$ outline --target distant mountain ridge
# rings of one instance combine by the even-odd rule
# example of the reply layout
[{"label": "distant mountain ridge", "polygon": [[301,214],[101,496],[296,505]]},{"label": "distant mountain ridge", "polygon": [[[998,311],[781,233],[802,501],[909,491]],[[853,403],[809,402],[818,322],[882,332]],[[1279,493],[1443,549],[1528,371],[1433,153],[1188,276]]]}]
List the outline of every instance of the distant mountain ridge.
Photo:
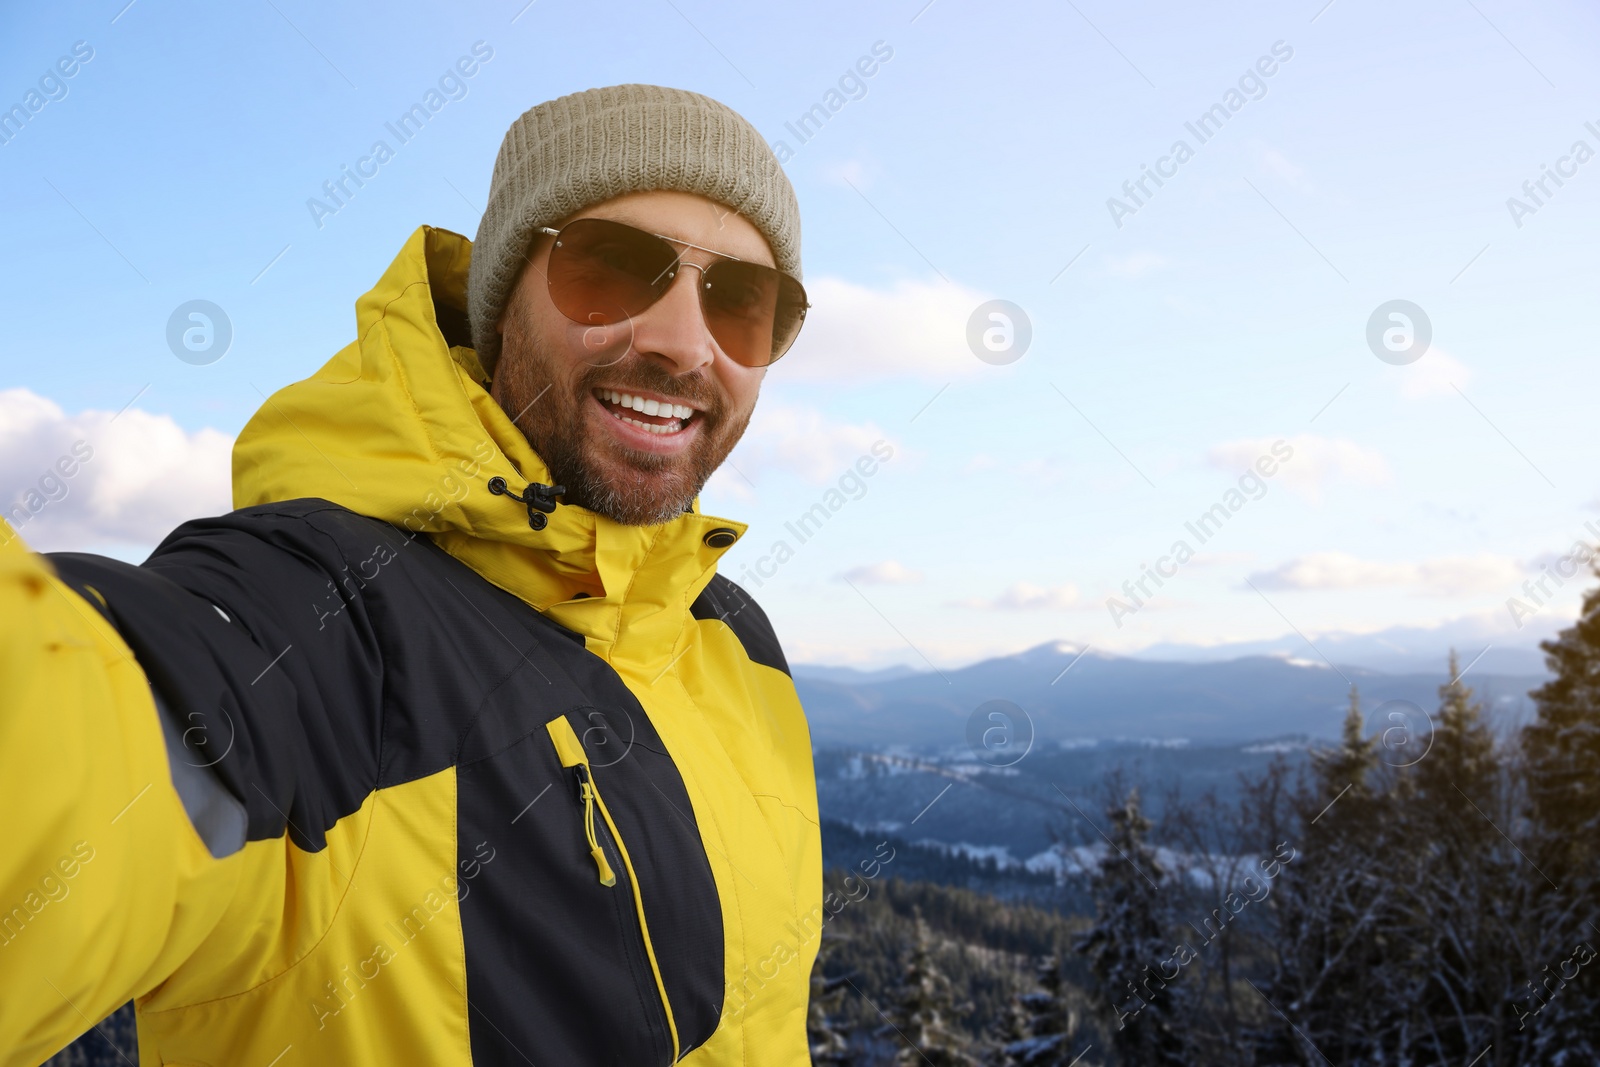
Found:
[{"label": "distant mountain ridge", "polygon": [[[1020,653],[939,672],[853,672],[846,668],[794,667],[795,681],[808,716],[814,746],[877,747],[886,745],[945,746],[964,744],[969,719],[984,701],[1009,700],[1025,711],[1039,741],[1185,738],[1197,742],[1240,742],[1295,735],[1335,738],[1347,706],[1349,684],[1357,685],[1369,714],[1386,700],[1406,700],[1431,713],[1438,707],[1437,687],[1447,680],[1444,657],[1431,669],[1393,673],[1342,664],[1335,669],[1319,659],[1257,654],[1210,661],[1150,659],[1109,655],[1053,641]],[[1529,715],[1528,692],[1546,679],[1539,671],[1488,672],[1491,651],[1464,676],[1503,727]],[[1478,650],[1464,650],[1463,664]]]},{"label": "distant mountain ridge", "polygon": [[1135,658],[1199,662],[1234,659],[1252,655],[1272,655],[1320,660],[1319,652],[1341,666],[1348,664],[1393,674],[1424,673],[1445,663],[1450,648],[1455,647],[1463,664],[1476,659],[1475,671],[1500,674],[1537,675],[1545,673],[1544,655],[1537,647],[1538,637],[1549,636],[1572,620],[1549,618],[1532,623],[1526,632],[1513,635],[1485,624],[1482,620],[1462,619],[1437,628],[1395,627],[1368,634],[1334,633],[1316,635],[1316,651],[1307,646],[1305,639],[1293,633],[1266,640],[1209,646],[1162,644],[1142,649]]}]

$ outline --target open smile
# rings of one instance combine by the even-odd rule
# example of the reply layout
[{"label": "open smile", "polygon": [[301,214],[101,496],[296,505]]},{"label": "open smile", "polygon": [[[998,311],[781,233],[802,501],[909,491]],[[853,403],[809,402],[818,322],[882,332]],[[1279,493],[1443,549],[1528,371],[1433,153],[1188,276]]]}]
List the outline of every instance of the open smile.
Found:
[{"label": "open smile", "polygon": [[679,399],[601,387],[593,390],[591,394],[620,437],[630,446],[656,452],[673,452],[685,445],[697,432],[703,416],[699,409]]}]

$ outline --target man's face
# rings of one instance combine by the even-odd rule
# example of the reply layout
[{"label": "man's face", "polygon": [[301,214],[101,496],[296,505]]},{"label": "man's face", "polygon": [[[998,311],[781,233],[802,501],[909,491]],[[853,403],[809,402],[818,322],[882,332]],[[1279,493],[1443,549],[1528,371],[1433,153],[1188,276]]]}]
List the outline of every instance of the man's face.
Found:
[{"label": "man's face", "polygon": [[[709,333],[699,305],[699,270],[681,270],[661,300],[633,318],[603,328],[569,321],[551,302],[546,275],[552,239],[543,235],[535,242],[501,319],[502,349],[492,385],[492,396],[510,416],[565,490],[565,500],[629,525],[664,523],[685,511],[713,471],[723,462],[747,428],[766,369],[741,366],[723,353]],[[769,266],[775,265],[769,246],[752,223],[709,199],[681,192],[657,191],[628,194],[585,208],[553,228],[584,217],[604,218]],[[687,419],[647,414],[615,402],[625,396],[695,409]],[[709,266],[715,257],[692,247],[681,256],[684,263]]]}]

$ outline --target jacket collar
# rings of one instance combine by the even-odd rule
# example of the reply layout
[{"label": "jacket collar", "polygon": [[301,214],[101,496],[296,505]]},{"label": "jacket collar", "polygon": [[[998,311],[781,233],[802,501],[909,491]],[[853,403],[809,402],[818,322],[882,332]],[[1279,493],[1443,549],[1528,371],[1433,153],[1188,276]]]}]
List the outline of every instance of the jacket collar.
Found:
[{"label": "jacket collar", "polygon": [[313,496],[429,536],[484,577],[584,636],[590,649],[610,661],[649,672],[671,662],[686,628],[689,606],[713,576],[727,537],[707,537],[720,529],[742,537],[746,525],[701,514],[698,507],[658,527],[625,526],[577,506],[558,505],[541,531],[532,528],[524,504],[489,491],[490,480],[502,477],[513,492],[553,481],[546,466],[486,390],[487,378],[471,348],[448,345],[438,321],[462,315],[472,246],[467,237],[424,225],[413,233],[377,284],[356,302],[358,337],[309,378],[280,389],[257,411],[239,436],[233,455],[234,505],[240,507]]}]

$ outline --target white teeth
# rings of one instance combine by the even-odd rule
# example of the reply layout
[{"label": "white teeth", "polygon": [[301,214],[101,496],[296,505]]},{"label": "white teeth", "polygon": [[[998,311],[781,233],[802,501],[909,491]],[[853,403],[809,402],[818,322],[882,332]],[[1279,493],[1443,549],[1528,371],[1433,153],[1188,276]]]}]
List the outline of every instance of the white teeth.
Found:
[{"label": "white teeth", "polygon": [[635,426],[650,433],[657,434],[670,434],[679,432],[684,428],[681,420],[662,425],[647,423],[621,415],[614,411],[609,413],[612,417]]},{"label": "white teeth", "polygon": [[[598,391],[602,398],[613,404],[649,415],[686,420],[694,414],[696,409],[691,406],[648,399],[609,389],[603,389]],[[651,430],[666,430],[670,432],[677,428],[648,426]],[[647,425],[625,417],[624,421],[633,422],[637,425]]]}]

